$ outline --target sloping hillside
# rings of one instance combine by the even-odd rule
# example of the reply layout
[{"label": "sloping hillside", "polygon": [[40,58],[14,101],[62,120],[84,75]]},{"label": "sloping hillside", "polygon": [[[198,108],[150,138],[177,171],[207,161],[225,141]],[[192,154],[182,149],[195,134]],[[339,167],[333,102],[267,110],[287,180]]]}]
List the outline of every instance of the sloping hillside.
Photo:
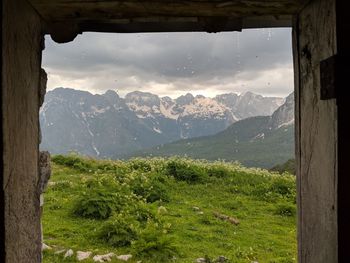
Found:
[{"label": "sloping hillside", "polygon": [[265,116],[248,118],[235,123],[225,130],[215,135],[183,140],[167,144],[163,144],[153,148],[135,153],[131,156],[174,156],[172,155],[187,156],[193,158],[213,160],[220,159],[238,161],[249,167],[257,167],[270,168],[278,164],[283,163],[292,158],[294,154],[294,105],[293,94],[287,97],[285,103],[274,112],[272,116]]},{"label": "sloping hillside", "polygon": [[[122,263],[117,257],[128,257],[127,263],[188,263],[195,262],[250,263],[255,262],[268,263],[296,263],[296,189],[294,176],[273,174],[265,170],[249,169],[232,163],[199,161],[187,159],[169,158],[136,159],[128,161],[106,161],[80,158],[76,156],[53,156],[53,173],[44,198],[43,229],[44,243],[52,248],[44,250],[44,263],[95,263],[93,259],[102,255],[109,255],[110,263]],[[86,260],[80,261],[77,258],[79,251],[88,254]],[[71,256],[64,257],[69,250]]]},{"label": "sloping hillside", "polygon": [[233,161],[237,160],[247,166],[252,167],[259,167],[268,168],[280,163],[282,163],[293,157],[294,149],[294,125],[284,126],[275,130],[270,130],[266,127],[270,119],[269,117],[255,117],[243,120],[234,124],[226,130],[213,136],[209,136],[191,139],[183,140],[168,144],[161,145],[154,148],[136,153],[132,156],[171,156],[176,155],[183,156],[187,156],[192,158],[214,160],[220,159]]}]

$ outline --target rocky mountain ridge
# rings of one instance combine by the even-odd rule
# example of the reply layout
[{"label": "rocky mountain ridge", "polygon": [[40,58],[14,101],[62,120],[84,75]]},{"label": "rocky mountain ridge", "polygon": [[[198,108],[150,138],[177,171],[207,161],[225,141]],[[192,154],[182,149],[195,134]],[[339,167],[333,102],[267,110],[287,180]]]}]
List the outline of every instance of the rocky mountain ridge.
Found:
[{"label": "rocky mountain ridge", "polygon": [[43,137],[41,148],[56,153],[66,153],[70,151],[75,151],[85,155],[102,158],[116,158],[130,152],[177,140],[214,134],[223,130],[238,120],[253,116],[269,115],[285,102],[283,98],[265,97],[249,92],[240,95],[233,93],[225,94],[210,98],[199,95],[195,96],[189,93],[174,99],[167,97],[160,97],[151,93],[136,91],[129,93],[123,99],[114,91],[109,90],[101,95],[94,95],[88,92],[65,88],[58,88],[47,93],[44,103],[40,111],[40,119]]},{"label": "rocky mountain ridge", "polygon": [[158,146],[132,153],[125,157],[149,157],[160,156],[164,157],[175,156],[187,156],[196,159],[200,159],[215,160],[219,159],[231,161],[238,161],[249,167],[255,167],[270,168],[278,164],[283,163],[294,157],[294,94],[292,93],[286,98],[285,103],[278,108],[271,116],[258,116],[246,118],[238,121],[234,123],[226,129],[213,135],[180,140],[172,143],[158,145]]}]

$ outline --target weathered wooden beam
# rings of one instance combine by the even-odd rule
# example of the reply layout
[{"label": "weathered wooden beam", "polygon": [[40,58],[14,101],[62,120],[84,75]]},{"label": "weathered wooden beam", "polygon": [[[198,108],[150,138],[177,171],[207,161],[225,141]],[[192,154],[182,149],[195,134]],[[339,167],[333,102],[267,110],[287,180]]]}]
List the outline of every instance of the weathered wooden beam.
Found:
[{"label": "weathered wooden beam", "polygon": [[221,31],[242,31],[242,19],[231,19],[223,17],[213,18],[206,18],[195,18],[179,20],[165,19],[136,19],[126,23],[114,22],[112,21],[108,23],[88,21],[79,23],[79,28],[82,32],[86,31],[105,32],[132,33],[145,32],[170,32],[203,31],[211,33],[215,33]]},{"label": "weathered wooden beam", "polygon": [[[313,0],[304,8],[296,18],[293,43],[294,49],[296,100],[296,144],[298,209],[298,263],[338,263],[337,224],[337,183],[338,177],[337,164],[338,160],[337,151],[338,144],[337,125],[337,107],[335,99],[321,100],[321,66],[324,73],[328,65],[322,65],[326,59],[335,55],[337,51],[336,45],[337,41],[335,22],[337,15],[335,11],[336,0]],[[349,247],[349,242],[345,243],[347,251]],[[343,262],[348,262],[348,254]],[[349,178],[347,170],[344,177]],[[328,81],[323,80],[327,86]]]},{"label": "weathered wooden beam", "polygon": [[276,15],[291,15],[296,13],[308,0],[243,0],[227,1],[213,0],[209,1],[191,0],[180,0],[176,1],[172,0],[153,1],[149,0],[144,1],[130,0],[126,1],[108,0],[29,0],[45,20],[53,22],[58,21],[75,20],[75,22],[80,21],[92,20],[107,21],[112,19],[163,16],[172,17],[216,17],[220,16],[240,18],[253,16]]},{"label": "weathered wooden beam", "polygon": [[3,148],[1,153],[3,181],[2,187],[1,213],[4,213],[1,224],[5,223],[5,233],[1,233],[1,238],[4,239],[5,248],[0,248],[0,263],[40,263],[41,248],[40,225],[40,196],[37,190],[38,179],[39,119],[39,93],[42,45],[44,41],[41,28],[41,20],[36,11],[30,6],[26,0],[2,0],[2,7],[2,52],[1,71],[2,79],[1,86],[2,100],[1,104],[2,118],[2,144]]},{"label": "weathered wooden beam", "polygon": [[79,33],[86,31],[131,33],[140,32],[168,32],[199,31],[215,32],[224,31],[239,31],[243,28],[266,27],[279,27],[290,26],[292,16],[299,11],[308,0],[239,0],[231,1],[213,0],[209,1],[197,0],[175,0],[150,1],[130,0],[126,1],[110,0],[29,0],[47,24],[45,32],[52,35],[55,41],[60,42],[71,41]]}]

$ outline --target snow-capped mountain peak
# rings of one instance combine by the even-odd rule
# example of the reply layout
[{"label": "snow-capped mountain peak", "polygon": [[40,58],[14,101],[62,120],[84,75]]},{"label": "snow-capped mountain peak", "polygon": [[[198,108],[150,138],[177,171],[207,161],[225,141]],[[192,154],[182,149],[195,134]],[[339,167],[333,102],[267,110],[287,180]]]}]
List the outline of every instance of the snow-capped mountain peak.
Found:
[{"label": "snow-capped mountain peak", "polygon": [[43,131],[43,137],[42,148],[49,150],[53,153],[66,153],[72,150],[85,154],[97,157],[116,157],[129,152],[152,146],[177,140],[183,138],[190,138],[211,135],[224,130],[233,123],[243,118],[262,115],[269,116],[279,107],[283,99],[277,98],[265,97],[251,93],[240,95],[233,93],[219,95],[213,98],[188,93],[175,99],[168,97],[160,97],[152,93],[137,91],[129,93],[123,98],[111,89],[100,95],[94,95],[88,92],[63,88],[58,88],[46,94],[45,101],[40,111],[40,120]]}]

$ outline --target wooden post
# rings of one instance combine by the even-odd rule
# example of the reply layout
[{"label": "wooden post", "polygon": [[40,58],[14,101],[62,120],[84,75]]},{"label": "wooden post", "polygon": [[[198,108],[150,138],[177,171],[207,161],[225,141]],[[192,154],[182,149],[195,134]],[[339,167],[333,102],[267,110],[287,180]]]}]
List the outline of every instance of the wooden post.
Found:
[{"label": "wooden post", "polygon": [[337,107],[335,99],[321,100],[321,85],[320,68],[321,62],[336,54],[335,0],[311,0],[303,9],[295,19],[293,31],[293,42],[296,90],[295,94],[296,104],[296,147],[297,169],[298,203],[298,263],[338,263],[337,194],[337,136]]},{"label": "wooden post", "polygon": [[[0,158],[0,207],[1,211],[0,218],[0,262],[5,262],[5,257],[6,259],[5,252],[5,198],[3,184],[4,186],[4,167],[3,158]],[[2,122],[3,118],[3,108],[1,105],[0,110],[0,152],[2,157],[4,148],[3,147],[3,126]],[[3,76],[2,72],[3,68],[3,59],[2,61],[3,56],[2,47],[0,50],[1,65],[0,68],[1,69],[0,80],[0,101],[2,104],[3,98],[2,94],[4,89]],[[1,1],[0,8],[0,12],[1,16],[0,25],[1,29],[3,29],[3,13],[4,15],[3,9],[4,1]],[[4,44],[3,39],[3,30],[0,30],[0,36],[1,48]]]},{"label": "wooden post", "polygon": [[2,66],[1,70],[2,78],[1,86],[2,100],[2,140],[3,146],[1,157],[3,164],[2,190],[4,194],[3,205],[4,220],[5,232],[4,238],[5,250],[2,254],[1,263],[36,263],[41,262],[40,211],[39,194],[37,190],[38,179],[39,121],[38,111],[39,105],[39,93],[41,62],[41,50],[43,39],[40,16],[26,0],[2,0],[3,11],[2,22]]}]

